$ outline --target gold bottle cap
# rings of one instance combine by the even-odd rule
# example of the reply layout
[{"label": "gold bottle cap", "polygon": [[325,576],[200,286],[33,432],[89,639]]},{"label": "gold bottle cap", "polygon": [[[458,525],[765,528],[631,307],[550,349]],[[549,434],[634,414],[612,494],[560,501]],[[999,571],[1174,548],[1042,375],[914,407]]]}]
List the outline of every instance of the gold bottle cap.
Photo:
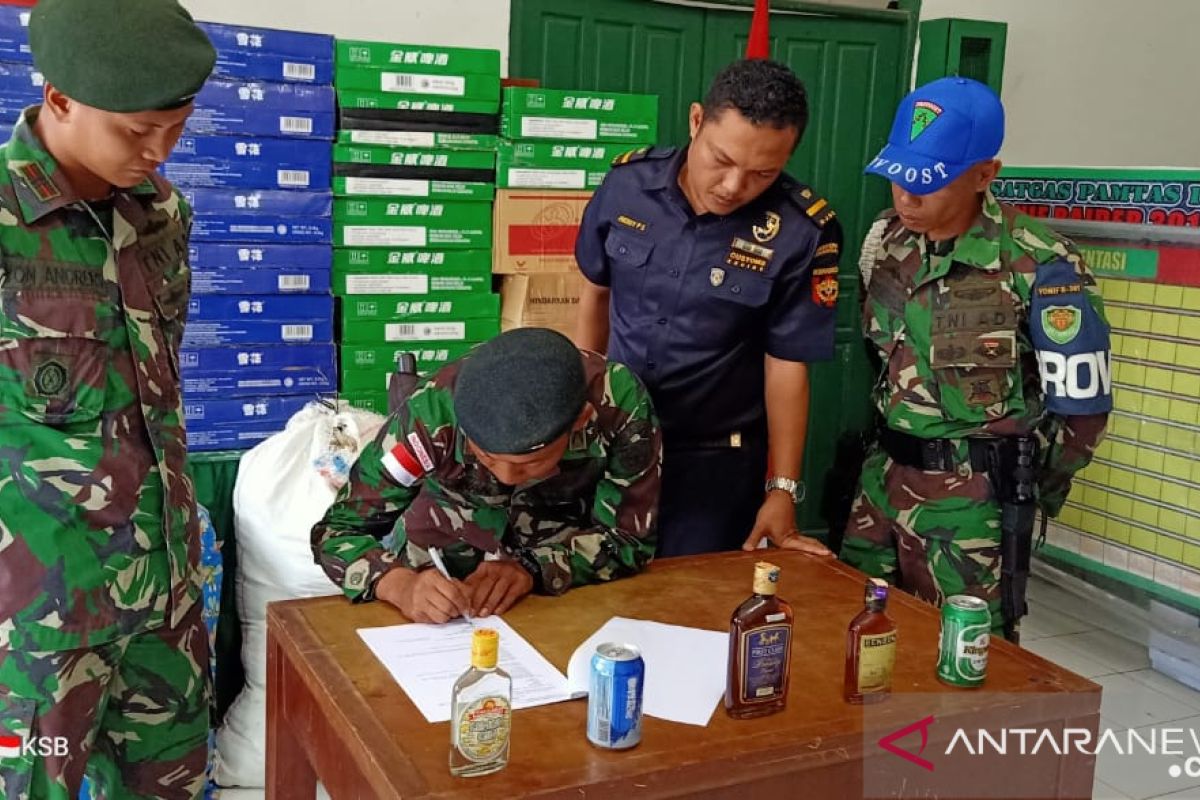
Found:
[{"label": "gold bottle cap", "polygon": [[768,562],[761,561],[756,563],[753,587],[754,594],[765,595],[776,595],[777,587],[781,568]]},{"label": "gold bottle cap", "polygon": [[498,632],[494,629],[479,628],[474,630],[472,639],[471,656],[471,663],[473,667],[481,669],[493,669],[497,666],[498,658],[498,645],[499,639]]}]

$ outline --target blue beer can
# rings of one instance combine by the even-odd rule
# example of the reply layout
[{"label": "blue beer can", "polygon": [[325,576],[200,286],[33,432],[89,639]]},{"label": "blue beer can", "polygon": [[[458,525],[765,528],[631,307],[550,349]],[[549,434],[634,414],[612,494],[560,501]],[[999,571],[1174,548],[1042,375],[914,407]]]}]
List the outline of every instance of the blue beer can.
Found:
[{"label": "blue beer can", "polygon": [[591,660],[588,709],[587,735],[590,742],[599,747],[609,749],[627,749],[636,746],[641,741],[642,715],[642,702],[645,673],[645,665],[638,647],[629,644],[605,643],[599,645]]}]

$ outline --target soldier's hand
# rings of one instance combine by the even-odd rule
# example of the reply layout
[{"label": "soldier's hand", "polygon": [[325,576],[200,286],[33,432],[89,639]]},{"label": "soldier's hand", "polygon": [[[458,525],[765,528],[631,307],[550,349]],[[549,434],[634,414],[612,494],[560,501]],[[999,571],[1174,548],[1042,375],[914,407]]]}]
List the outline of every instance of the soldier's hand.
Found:
[{"label": "soldier's hand", "polygon": [[376,596],[395,606],[407,617],[414,622],[433,623],[441,624],[463,615],[472,613],[468,593],[463,584],[446,578],[433,568],[417,571],[397,567],[385,574],[380,580],[376,588]]},{"label": "soldier's hand", "polygon": [[478,615],[484,617],[494,614],[503,614],[534,588],[533,577],[519,564],[512,561],[484,561],[478,567],[464,582],[470,592],[472,608],[478,609]]},{"label": "soldier's hand", "polygon": [[757,516],[754,528],[743,546],[743,550],[750,551],[757,549],[764,538],[770,539],[771,543],[780,548],[797,550],[814,555],[828,557],[834,554],[817,540],[800,534],[795,528],[795,506],[790,496],[783,492],[770,492],[767,497]]}]

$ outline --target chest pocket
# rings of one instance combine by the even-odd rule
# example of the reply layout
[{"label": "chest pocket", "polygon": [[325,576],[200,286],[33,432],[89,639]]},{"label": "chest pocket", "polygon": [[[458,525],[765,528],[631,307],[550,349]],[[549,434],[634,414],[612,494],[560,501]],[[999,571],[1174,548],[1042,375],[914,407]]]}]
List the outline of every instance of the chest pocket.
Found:
[{"label": "chest pocket", "polygon": [[640,304],[642,291],[654,244],[639,237],[614,229],[609,234],[605,241],[605,251],[611,265],[612,277],[611,285],[617,293],[627,296],[632,303]]},{"label": "chest pocket", "polygon": [[16,409],[34,423],[52,426],[68,426],[95,421],[104,409],[107,372],[111,356],[109,337],[116,320],[115,287],[104,280],[101,267],[78,263],[20,259],[6,256],[0,264],[0,405]]},{"label": "chest pocket", "polygon": [[712,267],[704,277],[707,284],[704,294],[706,298],[732,304],[736,307],[758,308],[768,303],[773,287],[773,279],[764,275],[744,269],[723,267]]},{"label": "chest pocket", "polygon": [[1008,410],[1010,398],[1021,386],[1018,364],[1018,302],[999,273],[984,273],[974,268],[956,265],[950,275],[938,282],[931,307],[929,364],[941,391],[943,407],[957,410],[968,419],[982,419],[1003,416]]}]

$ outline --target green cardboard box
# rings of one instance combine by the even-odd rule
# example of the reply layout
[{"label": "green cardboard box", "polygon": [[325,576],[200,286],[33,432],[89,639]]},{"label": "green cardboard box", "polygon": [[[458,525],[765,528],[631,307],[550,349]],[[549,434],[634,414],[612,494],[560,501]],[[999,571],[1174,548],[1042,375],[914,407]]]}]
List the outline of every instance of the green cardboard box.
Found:
[{"label": "green cardboard box", "polygon": [[369,67],[338,67],[335,74],[335,85],[339,91],[375,92],[421,98],[434,101],[448,100],[455,101],[484,101],[499,100],[501,93],[500,78],[498,74],[433,74],[405,66],[384,69]]},{"label": "green cardboard box", "polygon": [[339,39],[336,43],[335,63],[339,73],[346,67],[374,67],[434,74],[467,74],[472,73],[499,76],[501,72],[500,50],[491,49],[459,48],[425,45]]},{"label": "green cardboard box", "polygon": [[344,247],[490,249],[492,242],[492,207],[487,203],[413,202],[380,198],[336,198],[334,202],[334,245]]},{"label": "green cardboard box", "polygon": [[501,121],[501,136],[513,140],[559,140],[637,144],[657,141],[658,127],[658,96],[584,91],[570,91],[521,87],[504,88]]},{"label": "green cardboard box", "polygon": [[495,115],[500,110],[500,98],[475,100],[389,93],[374,91],[363,91],[340,89],[336,93],[341,110],[360,109],[410,111],[422,111]]},{"label": "green cardboard box", "polygon": [[454,295],[431,295],[418,299],[388,295],[360,295],[342,298],[340,303],[343,322],[347,324],[369,320],[380,320],[404,322],[411,321],[416,322],[496,318],[500,312],[500,297],[496,294],[488,293],[468,294]]},{"label": "green cardboard box", "polygon": [[333,151],[333,163],[338,164],[348,164],[393,167],[490,170],[495,168],[497,155],[493,152],[471,151],[442,151],[398,148],[385,146],[337,144]]},{"label": "green cardboard box", "polygon": [[477,151],[495,152],[500,141],[497,135],[461,132],[405,131],[353,130],[341,130],[338,135],[338,144],[395,147],[424,150]]},{"label": "green cardboard box", "polygon": [[388,412],[388,397],[386,391],[379,392],[373,391],[357,391],[353,392],[340,392],[338,397],[354,407],[363,410],[387,416]]},{"label": "green cardboard box", "polygon": [[346,344],[368,344],[381,345],[400,342],[439,343],[484,341],[498,335],[500,328],[499,315],[492,319],[450,320],[435,322],[392,322],[373,320],[341,323],[341,343]]},{"label": "green cardboard box", "polygon": [[461,357],[477,344],[472,342],[429,343],[425,342],[402,342],[383,346],[361,345],[347,345],[340,348],[340,364],[343,376],[352,372],[391,374],[401,354],[410,352],[416,356],[418,373],[423,373]]},{"label": "green cardboard box", "polygon": [[502,140],[499,146],[497,162],[497,185],[502,188],[593,190],[601,184],[611,168],[613,159],[632,148],[627,146],[601,143],[579,143],[517,142]]},{"label": "green cardboard box", "polygon": [[467,274],[488,274],[491,268],[491,253],[487,250],[459,250],[449,251],[364,249],[340,248],[334,250],[333,261],[334,272],[365,274],[399,271],[419,271],[434,274],[462,273]]},{"label": "green cardboard box", "polygon": [[406,197],[433,200],[491,203],[495,198],[496,184],[467,181],[452,181],[382,177],[353,177],[333,176],[333,190],[336,195],[344,197]]}]

